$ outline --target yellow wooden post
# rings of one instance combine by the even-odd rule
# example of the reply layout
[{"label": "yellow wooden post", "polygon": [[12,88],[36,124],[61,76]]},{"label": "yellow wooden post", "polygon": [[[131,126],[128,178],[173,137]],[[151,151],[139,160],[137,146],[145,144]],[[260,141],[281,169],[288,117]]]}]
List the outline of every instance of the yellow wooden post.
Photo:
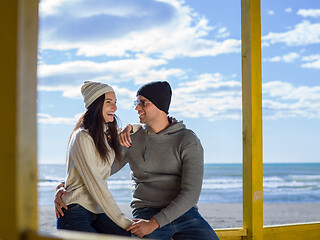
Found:
[{"label": "yellow wooden post", "polygon": [[[1,90],[0,99],[1,107],[0,128],[1,132],[0,145],[0,189],[1,193],[0,202],[0,240],[13,240],[24,239],[28,240],[81,239],[126,239],[121,237],[62,231],[52,235],[37,232],[37,170],[36,147],[36,84],[37,44],[38,0],[11,0],[9,1],[0,1],[0,35],[0,52]],[[266,239],[285,240],[294,238],[298,240],[309,239],[320,239],[320,223],[315,223],[266,227],[263,231],[262,198],[262,142],[261,65],[260,30],[260,0],[242,0],[242,36],[243,102],[243,190],[244,214],[243,229],[221,229],[216,231],[222,239],[262,239],[263,234]]]},{"label": "yellow wooden post", "polygon": [[260,0],[242,0],[241,6],[242,62],[242,100],[243,122],[243,227],[248,230],[247,235],[247,239],[263,239],[263,171],[262,148],[262,91],[261,68],[261,32],[260,9]]},{"label": "yellow wooden post", "polygon": [[0,146],[0,189],[1,193],[0,202],[0,239],[7,240],[13,240],[20,239],[23,232],[29,229],[33,230],[37,229],[37,153],[36,148],[37,144],[36,137],[36,91],[37,75],[36,68],[37,62],[38,2],[37,0],[11,0],[9,1],[1,1],[0,10],[1,37],[0,40],[1,56],[0,60],[1,78],[1,92],[0,96],[1,108],[0,127],[1,131]]},{"label": "yellow wooden post", "polygon": [[17,198],[15,189],[16,183],[16,177],[15,172],[16,164],[15,160],[16,154],[15,148],[16,140],[16,113],[15,109],[16,105],[16,67],[16,44],[17,38],[16,34],[17,28],[11,26],[17,26],[16,18],[17,14],[16,9],[16,1],[1,1],[0,9],[1,12],[0,17],[1,35],[0,42],[1,56],[0,60],[1,78],[1,88],[0,101],[2,106],[1,108],[0,127],[2,135],[0,139],[0,189],[1,193],[0,202],[0,239],[18,239],[16,211],[16,202]]}]

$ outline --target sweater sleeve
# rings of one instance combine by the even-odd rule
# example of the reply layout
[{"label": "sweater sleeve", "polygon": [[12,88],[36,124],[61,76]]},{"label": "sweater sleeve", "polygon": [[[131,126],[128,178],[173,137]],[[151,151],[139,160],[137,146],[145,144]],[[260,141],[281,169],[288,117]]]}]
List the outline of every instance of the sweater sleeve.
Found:
[{"label": "sweater sleeve", "polygon": [[199,140],[195,143],[193,143],[185,147],[180,155],[182,163],[182,174],[181,191],[176,198],[172,200],[168,206],[164,208],[157,214],[154,217],[157,221],[161,227],[173,221],[189,210],[191,208],[197,204],[201,192],[203,177],[203,149]]},{"label": "sweater sleeve", "polygon": [[[127,124],[132,126],[132,132],[129,134],[131,135],[137,132],[142,126],[142,124],[140,123],[135,123],[131,124]],[[118,128],[117,130],[119,135],[121,132],[121,131],[125,128]]]},{"label": "sweater sleeve", "polygon": [[113,221],[119,226],[125,229],[127,227],[133,223],[121,212],[111,194],[106,183],[103,179],[99,172],[98,165],[98,161],[102,160],[98,159],[95,150],[95,146],[93,141],[91,137],[85,134],[79,134],[75,140],[73,144],[72,150],[70,154],[74,162],[76,168],[79,174],[83,180],[89,192],[92,197],[103,210],[109,218]]},{"label": "sweater sleeve", "polygon": [[138,123],[134,123],[132,124],[131,124],[133,128],[132,131],[131,135],[132,134],[133,134],[137,132],[142,126],[142,124]]}]

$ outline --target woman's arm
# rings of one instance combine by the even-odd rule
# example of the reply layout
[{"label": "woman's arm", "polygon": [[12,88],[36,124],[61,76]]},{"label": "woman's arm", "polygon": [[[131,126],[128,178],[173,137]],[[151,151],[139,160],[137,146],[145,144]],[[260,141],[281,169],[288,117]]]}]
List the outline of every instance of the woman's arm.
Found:
[{"label": "woman's arm", "polygon": [[105,182],[100,174],[98,167],[98,164],[101,159],[97,157],[95,145],[91,137],[85,133],[80,133],[72,144],[70,151],[70,156],[72,159],[77,170],[90,194],[111,220],[124,229],[133,223],[127,218],[124,215],[120,210],[112,196]]}]

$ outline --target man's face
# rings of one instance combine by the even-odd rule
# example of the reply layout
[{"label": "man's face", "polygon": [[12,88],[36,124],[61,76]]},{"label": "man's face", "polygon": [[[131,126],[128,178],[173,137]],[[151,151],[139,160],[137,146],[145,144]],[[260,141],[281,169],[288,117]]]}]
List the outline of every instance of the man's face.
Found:
[{"label": "man's face", "polygon": [[141,103],[139,105],[138,103],[135,109],[138,113],[140,121],[140,123],[142,123],[146,124],[150,126],[154,120],[158,117],[161,110],[160,110],[150,101],[146,98],[140,95],[137,96],[137,101]]}]

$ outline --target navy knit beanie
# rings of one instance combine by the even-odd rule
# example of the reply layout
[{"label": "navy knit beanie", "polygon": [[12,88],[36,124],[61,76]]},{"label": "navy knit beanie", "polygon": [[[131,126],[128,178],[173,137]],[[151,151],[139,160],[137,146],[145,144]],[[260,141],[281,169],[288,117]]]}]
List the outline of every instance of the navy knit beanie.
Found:
[{"label": "navy knit beanie", "polygon": [[155,81],[146,84],[140,87],[137,92],[137,96],[139,95],[143,96],[149,100],[159,109],[163,111],[167,114],[168,114],[168,112],[171,100],[172,93],[171,88],[168,82],[164,81]]}]

